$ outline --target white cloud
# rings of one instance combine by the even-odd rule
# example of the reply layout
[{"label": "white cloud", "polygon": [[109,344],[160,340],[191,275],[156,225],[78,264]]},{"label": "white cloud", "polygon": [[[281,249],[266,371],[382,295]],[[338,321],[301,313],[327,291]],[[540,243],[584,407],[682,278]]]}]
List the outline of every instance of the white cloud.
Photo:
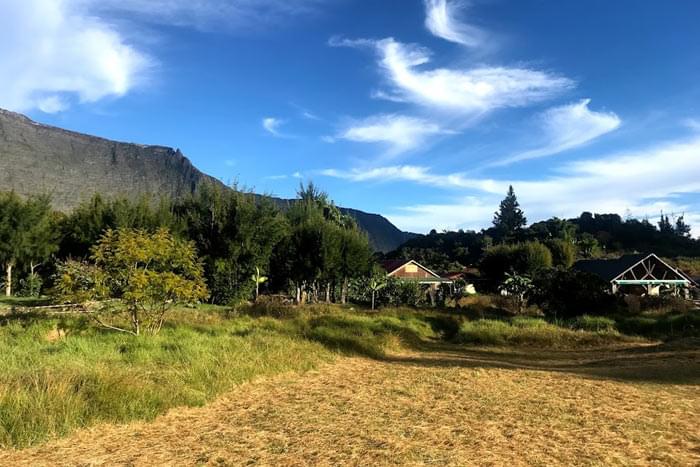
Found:
[{"label": "white cloud", "polygon": [[585,99],[576,103],[552,108],[543,113],[539,118],[547,144],[539,148],[525,151],[497,162],[492,165],[505,165],[520,161],[539,158],[557,154],[575,148],[582,146],[618,128],[622,120],[613,112],[599,112],[591,111],[588,107],[591,99]]},{"label": "white cloud", "polygon": [[376,47],[380,55],[380,65],[392,89],[389,95],[392,100],[400,99],[434,109],[476,116],[500,108],[522,106],[551,98],[574,86],[574,82],[567,78],[546,72],[524,68],[494,67],[483,67],[468,69],[435,68],[430,70],[419,69],[430,61],[430,53],[427,49],[414,45],[407,45],[389,38],[376,42]]},{"label": "white cloud", "polygon": [[417,148],[423,145],[429,136],[448,133],[435,123],[419,118],[394,114],[384,114],[367,118],[352,125],[341,132],[337,137],[346,140],[365,143],[382,143],[388,146],[387,155],[394,156]]},{"label": "white cloud", "polygon": [[263,118],[262,123],[263,128],[269,133],[276,137],[288,137],[280,132],[279,129],[285,122],[277,118],[271,117]]},{"label": "white cloud", "polygon": [[[622,214],[628,209],[634,216],[655,215],[661,210],[680,212],[698,210],[681,202],[683,193],[700,193],[700,156],[700,137],[684,141],[675,141],[644,149],[563,165],[555,173],[541,180],[485,179],[472,178],[463,173],[437,174],[426,167],[398,166],[349,171],[325,170],[320,174],[359,182],[405,180],[463,193],[453,203],[434,205],[418,205],[401,208],[388,217],[402,228],[427,230],[431,228],[484,227],[490,223],[492,213],[510,185],[514,186],[521,204],[531,220],[554,216],[565,217],[576,216],[585,210],[600,212],[616,212]],[[490,206],[490,211],[486,214],[485,206]]]},{"label": "white cloud", "polygon": [[464,6],[464,2],[458,1],[436,0],[425,0],[426,16],[425,24],[427,29],[434,35],[443,39],[469,47],[479,47],[483,45],[486,39],[486,34],[479,28],[468,24],[459,22],[455,17],[455,7],[459,7]]},{"label": "white cloud", "polygon": [[88,6],[97,13],[102,14],[124,13],[154,23],[196,28],[202,30],[241,30],[248,31],[263,26],[284,24],[289,18],[316,13],[325,0],[73,0]]},{"label": "white cloud", "polygon": [[57,112],[68,108],[69,100],[76,99],[83,103],[93,102],[109,97],[123,96],[143,80],[152,62],[146,55],[128,43],[111,25],[79,8],[76,1],[62,0],[0,0],[0,107],[18,111],[26,111],[37,108],[46,112]]},{"label": "white cloud", "polygon": [[689,129],[695,132],[700,132],[700,119],[691,118],[687,118],[682,121],[682,124]]}]

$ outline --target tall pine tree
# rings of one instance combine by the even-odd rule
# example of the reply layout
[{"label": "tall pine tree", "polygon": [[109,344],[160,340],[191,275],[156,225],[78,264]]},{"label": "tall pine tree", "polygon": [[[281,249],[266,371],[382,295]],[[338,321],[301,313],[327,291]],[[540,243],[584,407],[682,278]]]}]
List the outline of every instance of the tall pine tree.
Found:
[{"label": "tall pine tree", "polygon": [[517,198],[511,185],[505,198],[500,204],[499,210],[495,214],[493,224],[501,239],[506,240],[510,240],[514,238],[516,234],[520,232],[527,223],[527,220],[523,212],[520,208]]},{"label": "tall pine tree", "polygon": [[687,238],[691,238],[691,226],[684,221],[684,215],[680,215],[677,220],[675,227],[675,231],[676,235]]}]

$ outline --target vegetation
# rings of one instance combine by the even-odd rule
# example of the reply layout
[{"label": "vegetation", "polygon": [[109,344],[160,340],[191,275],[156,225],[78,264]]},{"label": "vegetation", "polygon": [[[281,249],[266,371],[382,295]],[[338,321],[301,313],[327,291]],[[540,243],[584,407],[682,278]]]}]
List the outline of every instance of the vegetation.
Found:
[{"label": "vegetation", "polygon": [[23,200],[13,193],[0,193],[0,262],[5,272],[5,296],[11,296],[13,287],[13,270],[17,265],[27,270],[26,289],[30,295],[37,295],[40,287],[40,280],[35,269],[57,249],[56,241],[54,219],[51,212],[49,198],[45,196],[40,196]]},{"label": "vegetation", "polygon": [[502,283],[506,276],[506,274],[513,273],[532,277],[540,272],[552,267],[552,255],[548,248],[543,244],[538,242],[528,242],[519,244],[502,244],[487,249],[479,266],[483,276],[488,279],[497,284]]},{"label": "vegetation", "polygon": [[[208,294],[203,277],[203,270],[192,244],[175,238],[165,229],[160,229],[152,234],[139,230],[124,229],[116,231],[108,230],[94,248],[92,257],[94,265],[83,264],[72,261],[60,266],[56,287],[60,300],[67,303],[82,303],[88,301],[103,301],[92,315],[99,325],[113,330],[131,333],[137,336],[142,333],[157,334],[162,327],[168,311],[178,303],[191,304],[207,298]],[[109,299],[119,299],[118,303],[114,303]],[[121,322],[126,322],[129,327],[125,327]]]},{"label": "vegetation", "polygon": [[498,240],[513,240],[520,234],[528,222],[523,212],[520,208],[517,198],[511,185],[505,198],[500,204],[499,211],[495,213],[493,224]]},{"label": "vegetation", "polygon": [[339,354],[358,354],[377,359],[388,358],[387,351],[399,351],[403,348],[427,351],[439,341],[455,350],[454,344],[513,345],[555,349],[580,349],[640,342],[643,336],[663,337],[664,332],[687,336],[700,336],[700,312],[639,315],[634,320],[628,315],[614,319],[585,316],[571,321],[557,323],[539,318],[518,317],[505,319],[470,317],[470,307],[459,313],[390,308],[378,313],[352,312],[347,308],[316,304],[305,308],[276,306],[244,308],[237,312],[221,307],[177,308],[160,333],[148,340],[92,327],[86,317],[53,318],[34,314],[10,315],[1,320],[0,335],[0,445],[18,447],[37,443],[47,438],[64,435],[78,427],[101,422],[119,423],[135,419],[150,419],[172,407],[183,405],[200,405],[234,385],[257,376],[293,370],[302,371],[315,367]]},{"label": "vegetation", "polygon": [[505,244],[510,245],[527,242],[537,242],[545,244],[552,254],[553,266],[569,268],[577,258],[592,258],[604,256],[618,256],[625,253],[644,252],[654,252],[658,255],[671,258],[676,257],[691,271],[700,271],[700,267],[692,268],[692,261],[700,256],[700,239],[691,238],[689,227],[682,216],[676,217],[675,222],[663,215],[657,227],[647,220],[628,219],[624,220],[617,214],[593,214],[585,211],[577,218],[566,220],[554,218],[534,223],[527,227],[522,222],[525,218],[514,193],[510,190],[494,220],[494,227],[480,231],[432,232],[428,235],[410,239],[394,252],[388,253],[390,258],[411,258],[432,269],[442,271],[459,270],[467,266],[479,263],[484,253],[494,245]]},{"label": "vegetation", "polygon": [[[107,231],[122,232],[136,230],[153,235],[165,228],[172,233],[173,241],[192,242],[202,265],[211,304],[236,304],[255,298],[261,291],[294,292],[299,303],[310,301],[346,302],[350,280],[368,275],[372,261],[372,252],[366,234],[359,229],[352,218],[342,213],[323,192],[311,184],[299,189],[299,199],[283,213],[269,199],[212,184],[203,184],[195,195],[181,200],[161,200],[157,202],[144,198],[134,202],[123,199],[104,200],[99,194],[67,215],[50,212],[48,196],[23,200],[11,193],[0,196],[0,261],[6,273],[6,292],[9,297],[16,280],[12,270],[21,267],[20,285],[27,294],[36,296],[51,289],[54,277],[61,277],[66,271],[79,272],[78,263],[89,259],[95,246]],[[40,276],[35,270],[42,262],[44,266]],[[263,276],[270,280],[259,281]],[[91,272],[83,267],[83,273]]]}]

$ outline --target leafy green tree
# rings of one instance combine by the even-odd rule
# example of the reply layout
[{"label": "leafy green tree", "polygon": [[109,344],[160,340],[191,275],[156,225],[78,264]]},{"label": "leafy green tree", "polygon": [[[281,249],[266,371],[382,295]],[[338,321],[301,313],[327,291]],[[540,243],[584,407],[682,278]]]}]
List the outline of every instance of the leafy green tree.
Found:
[{"label": "leafy green tree", "polygon": [[368,239],[358,228],[353,218],[344,214],[328,199],[327,195],[310,182],[307,186],[301,186],[296,200],[287,212],[290,229],[289,237],[281,244],[275,255],[278,276],[283,276],[294,286],[297,303],[305,303],[309,295],[312,300],[318,300],[319,290],[325,290],[325,301],[331,301],[331,292],[340,284],[342,302],[346,298],[349,278],[362,276],[368,271],[371,260],[371,249]]},{"label": "leafy green tree", "polygon": [[372,250],[367,235],[357,228],[351,228],[341,231],[340,256],[340,270],[339,270],[341,285],[341,303],[345,304],[347,300],[349,281],[355,278],[366,276],[371,269],[372,261]]},{"label": "leafy green tree", "polygon": [[23,230],[25,226],[23,222],[24,208],[22,201],[15,193],[2,193],[0,196],[0,261],[5,272],[5,295],[9,297],[12,293],[13,269],[17,263],[19,254],[23,251]]},{"label": "leafy green tree", "polygon": [[523,228],[528,222],[520,206],[512,186],[509,186],[508,192],[503,201],[501,201],[499,209],[495,214],[493,224],[497,232],[502,239],[511,239],[521,232]]},{"label": "leafy green tree", "polygon": [[0,194],[0,262],[4,265],[5,275],[5,292],[7,296],[12,296],[13,269],[19,265],[25,266],[29,271],[28,283],[37,284],[36,267],[58,249],[57,240],[54,225],[54,217],[51,210],[49,197],[45,196],[32,197],[24,201],[13,193]]},{"label": "leafy green tree", "polygon": [[171,232],[176,233],[181,231],[182,227],[174,216],[172,203],[166,199],[162,199],[157,202],[147,197],[142,197],[134,202],[126,198],[106,199],[97,193],[89,200],[81,204],[60,222],[61,239],[60,248],[58,256],[62,258],[72,257],[85,259],[89,257],[91,248],[101,237],[106,230],[130,228],[147,230],[152,232],[162,227],[168,228]]},{"label": "leafy green tree", "polygon": [[[56,283],[56,289],[63,301],[104,300],[108,298],[119,299],[120,303],[116,305],[106,301],[93,317],[102,327],[138,335],[145,333],[158,334],[169,310],[177,304],[198,302],[207,298],[208,294],[203,275],[203,269],[193,244],[173,237],[167,229],[160,229],[153,233],[142,230],[122,229],[116,231],[108,230],[93,249],[94,266],[71,262],[64,263],[60,268]],[[129,328],[123,325],[124,320],[130,324]]]},{"label": "leafy green tree", "polygon": [[213,303],[226,304],[247,300],[254,296],[256,286],[250,279],[258,268],[264,276],[269,274],[273,249],[287,235],[287,222],[276,207],[267,199],[257,199],[254,195],[213,185],[202,185],[199,192],[190,198],[176,203],[174,210],[179,222],[184,226],[184,234],[194,242],[205,264],[205,271],[211,291],[211,299]]}]

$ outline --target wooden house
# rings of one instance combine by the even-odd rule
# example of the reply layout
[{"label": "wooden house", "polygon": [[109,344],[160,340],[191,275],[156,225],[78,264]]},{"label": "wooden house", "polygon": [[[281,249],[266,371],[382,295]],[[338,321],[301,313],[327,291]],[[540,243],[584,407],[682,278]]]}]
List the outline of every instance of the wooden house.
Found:
[{"label": "wooden house", "polygon": [[387,277],[391,277],[403,280],[418,282],[420,284],[430,285],[431,287],[436,288],[441,284],[452,284],[452,280],[444,278],[427,268],[412,260],[397,259],[399,260],[386,260],[381,263],[382,268],[386,271]]}]

